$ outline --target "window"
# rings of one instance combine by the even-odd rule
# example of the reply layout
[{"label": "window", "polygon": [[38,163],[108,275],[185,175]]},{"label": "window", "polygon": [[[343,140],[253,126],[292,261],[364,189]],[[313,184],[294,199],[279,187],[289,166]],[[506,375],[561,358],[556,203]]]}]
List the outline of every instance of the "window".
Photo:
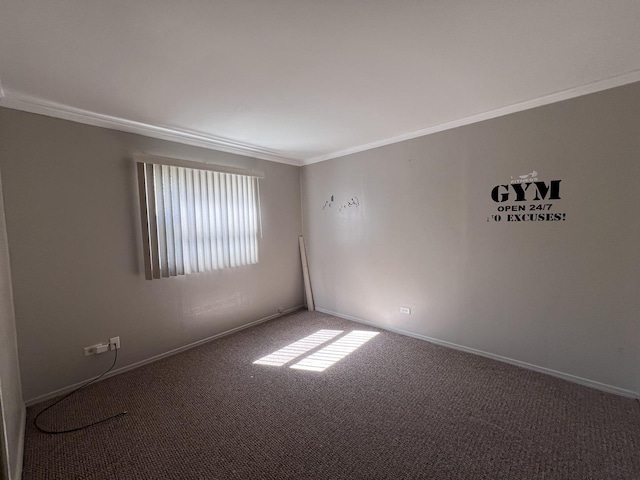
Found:
[{"label": "window", "polygon": [[261,229],[258,178],[264,178],[263,173],[146,155],[136,155],[139,183],[146,279],[155,279],[254,264],[258,262],[258,235]]}]

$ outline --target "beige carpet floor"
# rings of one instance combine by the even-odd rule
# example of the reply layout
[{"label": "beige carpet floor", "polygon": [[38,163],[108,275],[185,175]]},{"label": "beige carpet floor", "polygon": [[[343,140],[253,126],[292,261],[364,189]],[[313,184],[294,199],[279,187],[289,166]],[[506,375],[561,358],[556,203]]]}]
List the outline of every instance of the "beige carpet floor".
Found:
[{"label": "beige carpet floor", "polygon": [[383,331],[355,351],[321,373],[290,368],[299,358],[279,367],[253,364],[256,360],[322,329],[376,331],[376,329],[316,312],[299,311],[97,383],[66,400],[40,419],[44,427],[66,429],[126,410],[129,414],[89,429],[65,435],[45,435],[30,424],[36,413],[50,402],[28,408],[23,480],[50,479],[296,479],[617,480],[640,480],[640,404],[635,400],[605,393],[517,367]]}]

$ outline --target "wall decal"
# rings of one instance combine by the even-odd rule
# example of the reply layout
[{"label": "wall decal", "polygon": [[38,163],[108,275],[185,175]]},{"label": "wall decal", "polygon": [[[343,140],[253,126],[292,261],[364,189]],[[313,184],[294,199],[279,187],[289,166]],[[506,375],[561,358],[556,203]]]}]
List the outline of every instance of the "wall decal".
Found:
[{"label": "wall decal", "polygon": [[498,205],[496,210],[501,213],[489,215],[486,222],[541,222],[566,221],[566,213],[556,212],[554,201],[561,200],[560,191],[561,180],[542,181],[538,179],[538,172],[534,170],[530,173],[511,177],[510,183],[497,185],[490,190],[490,197],[496,204],[509,203],[505,205]]},{"label": "wall decal", "polygon": [[[338,211],[342,212],[348,209],[360,207],[360,201],[357,196],[353,196],[345,202],[339,202],[337,206]],[[332,209],[335,202],[336,202],[333,194],[325,201],[325,203],[322,208],[323,210],[327,209]]]},{"label": "wall decal", "polygon": [[323,210],[328,207],[331,208],[332,205],[334,201],[334,195],[331,195],[330,197],[325,203],[323,207]]},{"label": "wall decal", "polygon": [[517,183],[529,183],[534,181],[538,181],[537,174],[537,170],[536,172],[535,170],[530,173],[528,173],[524,175],[519,175],[518,178],[513,178],[515,177],[511,176],[511,182],[512,184]]},{"label": "wall decal", "polygon": [[349,208],[357,208],[361,205],[360,204],[358,197],[353,196],[355,197],[350,198],[346,203],[340,205],[339,210],[339,211],[343,211]]}]

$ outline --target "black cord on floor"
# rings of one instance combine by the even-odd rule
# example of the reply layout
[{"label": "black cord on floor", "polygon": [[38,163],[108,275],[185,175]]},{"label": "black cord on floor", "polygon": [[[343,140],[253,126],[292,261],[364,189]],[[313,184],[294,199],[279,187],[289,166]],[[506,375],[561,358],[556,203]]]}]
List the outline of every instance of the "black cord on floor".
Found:
[{"label": "black cord on floor", "polygon": [[38,420],[41,415],[64,400],[82,389],[95,382],[111,371],[114,367],[117,361],[118,353],[118,349],[115,349],[115,355],[114,360],[110,368],[96,378],[92,379],[45,408],[37,414],[33,422],[33,424],[38,431],[48,434],[62,434],[69,433],[85,429],[102,423],[107,421],[127,414],[126,411],[98,421],[90,424],[71,429],[63,430],[48,430],[39,426],[38,424]]}]

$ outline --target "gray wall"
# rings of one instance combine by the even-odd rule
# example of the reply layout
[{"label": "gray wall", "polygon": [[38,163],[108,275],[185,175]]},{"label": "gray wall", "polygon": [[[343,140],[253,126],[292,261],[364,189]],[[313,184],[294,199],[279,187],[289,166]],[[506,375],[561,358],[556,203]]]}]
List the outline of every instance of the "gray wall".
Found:
[{"label": "gray wall", "polygon": [[[640,221],[637,184],[640,174],[640,83],[627,86],[304,167],[302,174],[304,224],[314,298],[319,308],[380,325],[554,371],[579,381],[628,394],[640,393]],[[535,169],[540,181],[561,180],[558,200],[495,203],[490,196],[492,188]],[[552,204],[548,213],[564,213],[566,220],[533,222],[494,221],[499,206]],[[399,314],[399,306],[411,307],[412,315]]]},{"label": "gray wall", "polygon": [[2,186],[0,181],[0,470],[2,478],[17,479],[21,470],[23,437],[25,417],[25,409],[22,394],[19,367],[14,309],[11,280],[11,274],[5,220]]},{"label": "gray wall", "polygon": [[[303,304],[303,289],[297,239],[301,232],[299,168],[245,157],[0,108],[0,168],[3,174],[6,216],[12,268],[17,331],[24,396],[27,402],[100,373],[111,364],[112,354],[84,357],[83,348],[119,335],[122,343],[117,367],[124,367],[251,322]],[[257,265],[147,282],[143,273],[136,175],[132,156],[136,151],[264,171],[261,192],[264,236],[260,243],[260,261]]]}]

